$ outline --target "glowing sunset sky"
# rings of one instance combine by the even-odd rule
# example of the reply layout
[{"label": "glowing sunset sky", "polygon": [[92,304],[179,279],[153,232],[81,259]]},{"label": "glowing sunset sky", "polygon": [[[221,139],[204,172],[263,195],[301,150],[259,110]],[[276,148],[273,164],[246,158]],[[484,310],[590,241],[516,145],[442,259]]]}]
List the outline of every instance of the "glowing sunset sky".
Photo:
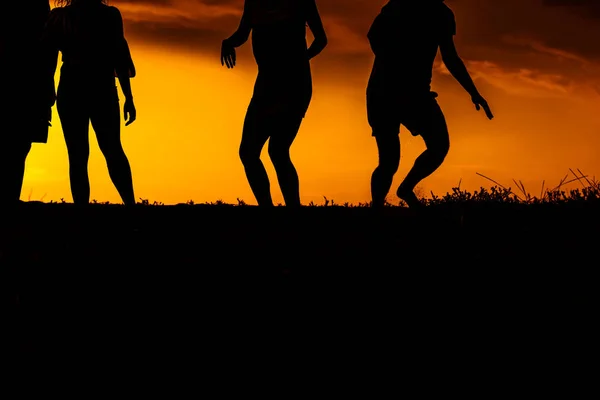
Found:
[{"label": "glowing sunset sky", "polygon": [[[446,193],[462,179],[462,187],[472,190],[490,183],[475,174],[479,172],[513,188],[512,179],[521,180],[533,194],[539,194],[543,179],[552,187],[573,167],[593,176],[600,173],[600,3],[596,0],[446,0],[457,17],[457,47],[497,118],[488,122],[483,112],[476,112],[469,97],[440,64],[435,71],[433,88],[440,93],[439,101],[447,117],[451,135],[451,151],[444,165],[421,185],[424,192]],[[232,71],[220,66],[220,42],[238,27],[243,0],[115,0],[110,3],[121,9],[138,75],[132,82],[139,119],[130,127],[123,127],[123,142],[133,168],[136,197],[173,204],[190,200],[235,202],[237,197],[255,205],[238,156],[238,148],[244,115],[251,95],[256,71],[249,42],[239,50],[238,67]],[[317,0],[329,39],[329,47],[313,61],[314,98],[291,154],[300,174],[302,202],[322,202],[324,196],[339,202],[369,202],[370,176],[377,163],[377,151],[366,119],[365,90],[373,58],[366,37],[370,24],[386,1],[372,0]],[[56,109],[48,145],[36,144],[29,158],[22,200],[71,200],[66,149]],[[120,202],[110,180],[101,154],[93,138],[90,165],[92,200]],[[399,183],[424,147],[422,140],[402,131],[403,159],[394,185]],[[275,202],[282,202],[273,169],[265,151],[263,157],[271,178]],[[398,202],[391,194],[389,201]]]}]

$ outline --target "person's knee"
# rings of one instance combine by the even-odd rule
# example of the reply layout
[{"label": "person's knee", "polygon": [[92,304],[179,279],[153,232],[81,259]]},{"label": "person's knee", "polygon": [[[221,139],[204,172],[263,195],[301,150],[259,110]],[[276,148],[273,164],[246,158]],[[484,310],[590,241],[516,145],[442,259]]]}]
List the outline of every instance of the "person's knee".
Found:
[{"label": "person's knee", "polygon": [[89,151],[84,149],[77,151],[70,150],[68,153],[69,165],[71,169],[86,169],[88,164],[89,156]]},{"label": "person's knee", "polygon": [[285,146],[273,145],[269,145],[268,152],[270,158],[274,165],[280,165],[285,164],[291,162],[289,150],[290,149]]},{"label": "person's knee", "polygon": [[239,157],[242,163],[242,164],[246,166],[255,164],[260,161],[260,152],[255,151],[255,150],[250,148],[247,146],[242,145],[239,149]]},{"label": "person's knee", "polygon": [[372,136],[375,137],[378,142],[382,142],[391,143],[395,142],[397,138],[399,141],[399,129],[395,127],[391,126],[383,125],[372,127]]},{"label": "person's knee", "polygon": [[106,161],[110,163],[113,162],[117,162],[127,158],[126,157],[123,147],[119,144],[116,145],[100,147],[102,153]]},{"label": "person's knee", "polygon": [[437,158],[443,161],[449,153],[450,145],[449,141],[446,140],[437,142],[430,146],[428,146],[428,150]]},{"label": "person's knee", "polygon": [[399,167],[400,159],[400,145],[398,135],[392,135],[388,134],[377,137],[379,158],[378,169],[381,173],[392,175],[396,173]]},{"label": "person's knee", "polygon": [[399,165],[399,159],[380,159],[378,167],[379,172],[386,175],[394,175],[398,171]]},{"label": "person's knee", "polygon": [[449,136],[446,132],[445,134],[426,136],[424,138],[426,147],[430,154],[434,155],[436,158],[445,159],[445,158],[449,152],[450,146]]}]

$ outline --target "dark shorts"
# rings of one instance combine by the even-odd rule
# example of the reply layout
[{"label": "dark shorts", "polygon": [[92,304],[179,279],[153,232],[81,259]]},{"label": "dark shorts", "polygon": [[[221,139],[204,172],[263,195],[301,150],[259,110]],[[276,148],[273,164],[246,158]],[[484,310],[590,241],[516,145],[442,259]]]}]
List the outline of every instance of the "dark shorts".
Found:
[{"label": "dark shorts", "polygon": [[387,135],[398,135],[400,131],[400,126],[404,125],[413,136],[421,136],[425,139],[437,136],[448,136],[448,131],[445,117],[436,99],[438,94],[434,92],[411,96],[395,96],[377,92],[367,89],[367,106],[368,122],[372,129],[372,136]]},{"label": "dark shorts", "polygon": [[288,75],[282,75],[274,74],[270,76],[268,73],[259,73],[254,87],[254,91],[249,108],[249,111],[262,118],[275,118],[282,117],[288,119],[304,118],[312,99],[312,81],[310,70]]}]

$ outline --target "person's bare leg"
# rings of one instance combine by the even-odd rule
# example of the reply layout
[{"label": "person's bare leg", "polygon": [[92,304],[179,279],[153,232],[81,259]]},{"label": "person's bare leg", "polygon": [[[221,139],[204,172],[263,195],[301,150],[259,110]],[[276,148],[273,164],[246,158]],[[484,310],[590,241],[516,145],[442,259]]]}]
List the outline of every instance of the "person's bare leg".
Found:
[{"label": "person's bare leg", "polygon": [[449,136],[444,117],[437,104],[432,115],[430,113],[427,129],[422,130],[422,136],[425,142],[426,149],[416,160],[413,166],[397,190],[397,196],[404,201],[411,207],[418,207],[423,205],[414,193],[415,187],[423,180],[435,172],[442,164],[449,151]]},{"label": "person's bare leg", "polygon": [[63,99],[59,96],[57,107],[67,147],[69,163],[69,171],[71,191],[74,203],[81,205],[85,205],[89,204],[90,196],[90,187],[88,171],[89,149],[89,118],[84,107],[78,107],[77,99]]},{"label": "person's bare leg", "polygon": [[108,104],[99,104],[92,113],[91,122],[97,137],[99,147],[105,158],[110,178],[118,192],[124,204],[130,206],[136,204],[135,199],[132,174],[130,164],[122,145],[120,131],[121,127],[119,103],[115,101]]},{"label": "person's bare leg", "polygon": [[375,136],[379,155],[379,163],[377,167],[374,171],[371,178],[371,184],[372,206],[377,208],[385,205],[386,198],[390,190],[394,176],[399,168],[400,158],[400,141],[398,133],[390,134],[383,133],[381,134],[375,132]]},{"label": "person's bare leg", "polygon": [[259,206],[264,207],[272,207],[274,206],[270,190],[270,184],[267,172],[260,158],[261,153],[264,146],[269,138],[268,124],[264,121],[258,121],[259,117],[251,104],[246,115],[239,152],[239,155],[245,170],[248,181]]},{"label": "person's bare leg", "polygon": [[290,157],[290,149],[296,137],[301,125],[301,119],[298,121],[293,119],[291,120],[284,120],[276,125],[277,132],[274,132],[269,141],[269,147],[268,149],[270,158],[274,166],[285,203],[287,207],[300,207],[301,205],[298,173]]}]

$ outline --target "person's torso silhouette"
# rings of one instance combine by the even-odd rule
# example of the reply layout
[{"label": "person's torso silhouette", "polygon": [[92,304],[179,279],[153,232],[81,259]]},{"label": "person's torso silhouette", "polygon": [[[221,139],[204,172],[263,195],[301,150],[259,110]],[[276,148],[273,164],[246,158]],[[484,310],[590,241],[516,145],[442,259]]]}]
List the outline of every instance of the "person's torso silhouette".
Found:
[{"label": "person's torso silhouette", "polygon": [[371,80],[371,84],[407,97],[426,94],[430,92],[434,62],[442,39],[447,35],[454,35],[456,31],[455,17],[452,11],[440,0],[392,0],[385,6],[375,20],[368,35],[375,57]]},{"label": "person's torso silhouette", "polygon": [[285,105],[294,110],[299,108],[306,112],[312,93],[312,85],[310,63],[307,57],[306,24],[307,19],[305,2],[301,0],[246,0],[246,16],[252,29],[252,46],[259,73],[257,79],[253,96],[255,100],[265,103],[264,111],[279,109]]},{"label": "person's torso silhouette", "polygon": [[[61,84],[95,96],[101,95],[102,91],[110,90],[116,94],[115,79],[115,71],[119,68],[128,68],[132,77],[135,73],[133,62],[129,62],[130,58],[128,47],[119,28],[120,16],[118,9],[99,2],[81,1],[61,8],[53,10],[50,29],[54,30],[53,35],[56,46],[62,53]],[[126,66],[122,66],[123,63],[130,63]]]},{"label": "person's torso silhouette", "polygon": [[259,69],[271,69],[275,71],[292,69],[305,68],[309,66],[306,54],[307,49],[306,32],[306,16],[302,0],[277,0],[273,1],[247,0],[247,16],[252,27],[252,38],[253,52]]}]

